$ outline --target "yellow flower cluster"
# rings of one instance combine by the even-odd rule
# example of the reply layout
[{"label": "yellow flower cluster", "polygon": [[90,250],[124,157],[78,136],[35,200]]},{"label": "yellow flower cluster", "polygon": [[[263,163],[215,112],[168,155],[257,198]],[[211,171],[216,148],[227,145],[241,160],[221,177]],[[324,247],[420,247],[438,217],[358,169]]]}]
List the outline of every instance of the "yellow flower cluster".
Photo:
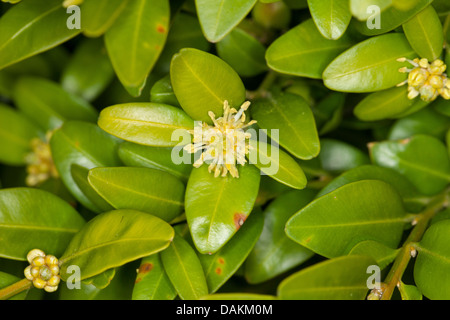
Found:
[{"label": "yellow flower cluster", "polygon": [[31,187],[36,186],[50,178],[58,178],[59,176],[53,161],[49,144],[48,142],[51,134],[47,134],[46,142],[38,138],[33,138],[31,142],[31,146],[32,152],[27,155],[26,159],[27,167],[27,171],[28,175],[26,179],[26,184]]},{"label": "yellow flower cluster", "polygon": [[48,292],[53,292],[57,290],[60,280],[59,272],[60,270],[58,260],[55,256],[51,255],[47,255],[41,250],[37,249],[33,249],[27,254],[27,259],[30,264],[24,271],[24,274],[27,279],[33,282],[33,284],[36,288],[43,289]]},{"label": "yellow flower cluster", "polygon": [[407,80],[399,84],[398,86],[408,84],[408,98],[413,99],[420,95],[421,99],[428,102],[432,102],[440,96],[447,100],[450,100],[450,83],[445,72],[447,67],[442,60],[438,59],[431,63],[426,59],[417,59],[412,60],[404,58],[399,58],[397,62],[408,62],[415,68],[409,69],[406,67],[400,68],[398,72],[409,73]]}]

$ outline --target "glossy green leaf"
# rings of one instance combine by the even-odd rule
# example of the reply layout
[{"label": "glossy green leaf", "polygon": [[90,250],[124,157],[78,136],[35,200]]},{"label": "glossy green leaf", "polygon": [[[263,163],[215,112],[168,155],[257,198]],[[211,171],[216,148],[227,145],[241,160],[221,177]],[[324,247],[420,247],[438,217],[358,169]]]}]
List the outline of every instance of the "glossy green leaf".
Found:
[{"label": "glossy green leaf", "polygon": [[449,117],[450,117],[450,100],[441,99],[437,99],[432,105],[432,108],[438,112]]},{"label": "glossy green leaf", "polygon": [[114,71],[107,55],[102,39],[85,39],[77,48],[69,61],[69,63],[65,68],[61,77],[61,83],[63,88],[69,92],[79,95],[86,100],[91,101],[98,97],[107,86],[112,82],[114,75]]},{"label": "glossy green leaf", "polygon": [[441,140],[443,140],[447,131],[450,127],[450,119],[447,117],[442,117],[442,115],[438,113],[431,108],[427,108],[420,111],[400,119],[393,124],[390,130],[388,138],[390,140],[394,140],[405,139],[417,134],[424,134],[433,136]]},{"label": "glossy green leaf", "polygon": [[[393,30],[400,26],[415,16],[433,2],[433,0],[418,0],[416,4],[412,7],[407,10],[402,10],[394,6],[390,6],[383,10],[379,16],[379,29],[376,25],[376,21],[372,20],[377,18],[375,18],[376,11],[370,11],[369,22],[365,21],[356,21],[355,25],[357,30],[361,33],[365,35],[371,36],[383,34]],[[371,5],[376,3],[371,2]]]},{"label": "glossy green leaf", "polygon": [[116,268],[111,268],[101,273],[89,278],[83,280],[84,285],[85,284],[92,285],[99,289],[104,289],[109,286],[109,285],[114,278],[116,273]]},{"label": "glossy green leaf", "polygon": [[45,78],[25,77],[19,80],[16,85],[13,93],[14,101],[20,110],[44,130],[48,131],[58,128],[67,120],[76,120],[92,122],[96,121],[98,114],[94,107],[83,99],[73,94],[67,92],[58,84]]},{"label": "glossy green leaf", "polygon": [[267,70],[265,59],[265,47],[256,39],[251,35],[239,28],[236,28],[216,45],[218,55],[226,62],[240,75],[244,77],[252,77],[262,73]]},{"label": "glossy green leaf", "polygon": [[163,104],[168,104],[168,105],[180,107],[180,105],[177,99],[173,90],[169,75],[167,75],[156,82],[152,87],[150,94],[150,98],[151,102]]},{"label": "glossy green leaf", "polygon": [[263,173],[268,175],[272,178],[281,183],[295,189],[302,189],[306,187],[307,181],[305,174],[300,166],[292,157],[277,146],[273,146],[260,140],[255,140],[251,139],[248,144],[253,147],[251,148],[247,157],[252,165],[253,164],[260,169]]},{"label": "glossy green leaf", "polygon": [[270,295],[257,294],[249,293],[218,293],[216,294],[208,295],[201,298],[200,300],[242,300],[246,301],[251,300],[274,300],[278,299],[274,296]]},{"label": "glossy green leaf", "polygon": [[177,295],[177,293],[165,271],[159,254],[155,254],[150,256],[143,258],[139,267],[133,291],[132,300],[173,300]]},{"label": "glossy green leaf", "polygon": [[26,188],[0,189],[0,229],[2,236],[0,239],[0,256],[10,259],[25,261],[28,252],[35,248],[39,248],[48,254],[59,255],[63,252],[71,239],[85,223],[84,219],[79,215],[77,211],[66,202],[51,193],[37,189]]},{"label": "glossy green leaf", "polygon": [[[362,165],[371,163],[367,154],[358,148],[343,141],[326,138],[321,140],[321,151],[318,159],[322,168],[327,171],[336,172],[342,172],[356,167]],[[300,163],[302,166],[303,162]]]},{"label": "glossy green leaf", "polygon": [[289,28],[290,23],[292,19],[292,13],[288,5],[283,1],[276,1],[278,2],[271,1],[271,3],[268,2],[258,1],[253,8],[251,14],[252,20],[257,24],[261,26],[266,29],[273,30],[285,30]]},{"label": "glossy green leaf", "polygon": [[122,12],[128,3],[128,0],[86,0],[83,2],[82,11],[83,11],[82,16],[83,34],[89,37],[98,37],[104,34],[111,26]]},{"label": "glossy green leaf", "polygon": [[[13,275],[0,271],[0,289],[5,288],[21,280],[21,279]],[[26,290],[22,292],[9,298],[8,300],[24,300],[26,297],[29,290]]]},{"label": "glossy green leaf", "polygon": [[364,180],[381,180],[393,186],[402,197],[406,207],[408,210],[417,211],[425,205],[422,201],[423,197],[416,189],[408,179],[393,169],[381,167],[373,165],[361,165],[345,172],[333,180],[316,195],[320,197],[335,190],[340,187],[349,183]]},{"label": "glossy green leaf", "polygon": [[278,288],[278,298],[285,300],[363,300],[368,292],[367,283],[368,274],[366,273],[368,266],[375,264],[375,262],[372,258],[364,256],[344,256],[319,263],[295,273],[282,281]]},{"label": "glossy green leaf", "polygon": [[433,300],[446,300],[450,298],[450,279],[449,275],[450,265],[450,253],[448,244],[450,231],[450,220],[445,220],[433,224],[425,233],[421,241],[416,247],[418,254],[414,267],[414,277],[415,283],[424,296]]},{"label": "glossy green leaf", "polygon": [[112,26],[105,34],[105,42],[108,53],[115,71],[120,81],[132,96],[139,96],[146,82],[147,77],[157,60],[165,44],[168,32],[170,9],[168,0],[136,0],[130,1]]},{"label": "glossy green leaf", "polygon": [[349,0],[350,11],[352,12],[353,16],[355,16],[358,20],[365,21],[374,13],[372,11],[367,9],[371,6],[375,5],[379,7],[381,11],[382,11],[390,7],[392,3],[392,0]]},{"label": "glossy green leaf", "polygon": [[69,121],[53,133],[50,143],[53,159],[56,167],[65,185],[71,192],[73,196],[85,206],[90,209],[98,212],[98,207],[90,201],[88,197],[84,194],[72,177],[71,170],[72,165],[76,164],[87,169],[99,167],[117,166],[121,164],[117,154],[118,140],[103,131],[95,125],[90,123],[74,121]]},{"label": "glossy green leaf", "polygon": [[315,195],[314,191],[308,189],[300,191],[293,191],[285,193],[278,197],[269,204],[264,211],[264,228],[260,237],[254,248],[246,261],[245,268],[245,278],[249,283],[254,284],[264,282],[277,276],[308,260],[315,253],[295,243],[287,237],[284,231],[287,220],[296,212],[312,201]]},{"label": "glossy green leaf", "polygon": [[420,192],[426,195],[432,195],[441,191],[447,186],[450,181],[450,162],[446,147],[441,141],[433,137],[424,135],[417,135],[408,139],[396,141],[389,141],[374,143],[371,148],[372,161],[376,164],[385,167],[391,168],[402,174],[408,178]]},{"label": "glossy green leaf", "polygon": [[254,6],[257,0],[222,0],[213,2],[206,0],[195,0],[199,20],[205,37],[211,42],[218,42],[228,34],[234,27],[238,25],[240,21],[244,19]]},{"label": "glossy green leaf", "polygon": [[385,119],[392,118],[405,112],[414,107],[415,104],[425,105],[429,104],[420,99],[414,99],[412,100],[408,98],[407,86],[395,87],[372,93],[363,99],[354,109],[354,113],[358,119],[365,121],[375,121]]},{"label": "glossy green leaf", "polygon": [[243,224],[252,210],[257,196],[260,179],[260,173],[258,169],[252,165],[238,166],[239,178],[234,178],[229,175],[215,178],[213,173],[209,173],[206,164],[201,167],[193,169],[186,188],[185,207],[186,216],[194,243],[198,251],[203,254],[208,253],[214,253],[224,246]]},{"label": "glossy green leaf", "polygon": [[252,213],[246,222],[230,241],[214,254],[199,254],[199,258],[204,270],[209,291],[209,293],[214,293],[232,276],[233,276],[246,259],[255,245],[262,232],[264,224],[264,218],[261,213],[257,211]]},{"label": "glossy green leaf", "polygon": [[423,300],[423,298],[422,294],[418,288],[416,286],[412,285],[407,285],[402,282],[398,286],[399,291],[403,300]]},{"label": "glossy green leaf", "polygon": [[352,17],[349,6],[349,0],[308,0],[308,5],[312,16],[316,25],[323,36],[328,39],[335,40],[339,39],[346,31]]},{"label": "glossy green leaf", "polygon": [[251,114],[253,119],[257,121],[259,127],[267,130],[267,134],[289,152],[298,158],[306,160],[316,157],[320,151],[320,143],[314,117],[310,107],[304,99],[297,95],[289,93],[284,93],[256,101],[251,108]]},{"label": "glossy green leaf", "polygon": [[[374,240],[390,247],[396,247],[400,240],[406,219],[402,201],[396,190],[390,185],[382,181],[372,180],[363,180],[347,184],[315,200],[294,215],[286,224],[286,233],[289,238],[321,255],[329,258],[347,254],[357,243],[366,240]],[[383,198],[383,202],[378,201]]]},{"label": "glossy green leaf", "polygon": [[180,298],[184,300],[196,300],[203,296],[208,294],[208,288],[205,276],[200,262],[194,249],[189,244],[189,243],[180,236],[176,235],[169,247],[161,253],[161,257],[164,268],[171,282],[177,291]]},{"label": "glossy green leaf", "polygon": [[266,55],[267,64],[272,69],[281,73],[317,79],[321,79],[323,72],[332,60],[351,46],[354,42],[346,35],[342,36],[339,40],[330,40],[323,37],[317,29],[312,19],[302,23],[289,31],[274,41],[267,50]]},{"label": "glossy green leaf", "polygon": [[78,187],[81,191],[89,200],[96,208],[95,212],[99,213],[109,211],[115,209],[95,191],[91,185],[88,180],[89,169],[86,168],[77,164],[73,164],[70,169],[73,180]]},{"label": "glossy green leaf", "polygon": [[107,168],[95,168],[89,171],[88,180],[92,187],[109,203],[116,209],[132,209],[149,213],[165,221],[169,222],[182,212],[184,205],[184,184],[175,177],[170,174],[157,169],[126,167],[111,167]]},{"label": "glossy green leaf", "polygon": [[128,166],[141,167],[145,167],[162,170],[167,172],[184,182],[187,182],[193,165],[182,163],[176,165],[172,159],[172,154],[173,148],[149,147],[128,142],[120,143],[118,154],[123,163]]},{"label": "glossy green leaf", "polygon": [[25,159],[27,155],[31,150],[31,140],[39,135],[40,131],[30,120],[12,108],[6,105],[0,103],[0,162],[5,164],[14,165],[23,165],[26,163]]},{"label": "glossy green leaf", "polygon": [[[99,127],[111,134],[122,139],[136,143],[150,146],[167,147],[177,146],[178,142],[178,137],[172,138],[173,133],[177,131],[179,132],[193,129],[194,125],[194,121],[183,111],[178,108],[167,105],[154,103],[142,103],[132,103],[116,105],[106,108],[101,111],[98,123]],[[187,131],[184,136],[190,137]],[[186,143],[190,143],[190,139]]]},{"label": "glossy green leaf", "polygon": [[412,47],[420,58],[425,58],[431,61],[433,61],[440,58],[443,49],[444,41],[444,35],[441,22],[435,9],[431,5],[426,8],[417,14],[403,25],[403,29],[408,40]]},{"label": "glossy green leaf", "polygon": [[5,13],[0,20],[0,30],[2,30],[0,37],[0,69],[39,53],[54,47],[76,36],[81,31],[78,29],[68,29],[66,20],[70,17],[62,6],[60,0],[36,0],[31,2],[23,2],[16,5]]},{"label": "glossy green leaf", "polygon": [[349,255],[362,255],[371,257],[377,262],[376,265],[382,270],[394,261],[400,249],[393,249],[378,242],[370,240],[366,240],[359,243],[353,247],[349,253]]},{"label": "glossy green leaf", "polygon": [[326,69],[323,74],[324,83],[328,88],[336,91],[353,92],[370,92],[382,90],[390,88],[400,83],[406,79],[407,75],[398,71],[400,67],[407,66],[407,63],[401,63],[396,60],[403,57],[410,58],[416,58],[415,54],[404,35],[399,33],[393,33],[370,38],[354,46],[337,57]]},{"label": "glossy green leaf", "polygon": [[73,238],[60,259],[61,277],[64,281],[71,275],[69,267],[76,264],[81,270],[81,280],[89,278],[109,269],[120,266],[126,263],[158,252],[168,247],[174,236],[173,228],[161,219],[148,214],[133,210],[114,210],[97,216],[88,222]]},{"label": "glossy green leaf", "polygon": [[230,106],[237,109],[246,97],[246,93],[244,85],[236,72],[226,63],[216,56],[196,49],[188,48],[182,50],[177,54],[173,58],[171,66],[170,75],[174,92],[181,106],[191,118],[197,121],[203,121],[209,123],[213,123],[208,114],[210,110],[219,118],[223,113],[223,105],[225,100],[229,101]]}]

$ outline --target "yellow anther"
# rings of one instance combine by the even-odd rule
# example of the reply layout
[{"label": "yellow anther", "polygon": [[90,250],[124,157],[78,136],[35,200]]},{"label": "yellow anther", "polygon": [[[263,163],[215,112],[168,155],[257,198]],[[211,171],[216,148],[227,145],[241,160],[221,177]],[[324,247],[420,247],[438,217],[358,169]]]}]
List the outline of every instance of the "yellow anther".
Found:
[{"label": "yellow anther", "polygon": [[46,286],[47,282],[44,280],[40,278],[34,278],[33,280],[33,284],[36,288],[41,289],[42,289]]},{"label": "yellow anther", "polygon": [[39,267],[45,264],[45,260],[44,257],[39,256],[35,258],[34,258],[31,264],[32,266]]},{"label": "yellow anther", "polygon": [[27,254],[27,259],[31,264],[25,268],[24,273],[25,277],[29,280],[33,282],[33,284],[36,288],[43,289],[48,292],[54,292],[57,288],[60,281],[58,260],[55,256],[51,255],[47,255],[41,250],[37,249],[33,249]]},{"label": "yellow anther", "polygon": [[44,258],[45,254],[42,250],[36,249],[32,249],[27,255],[27,259],[30,264],[31,264],[34,259],[39,256]]}]

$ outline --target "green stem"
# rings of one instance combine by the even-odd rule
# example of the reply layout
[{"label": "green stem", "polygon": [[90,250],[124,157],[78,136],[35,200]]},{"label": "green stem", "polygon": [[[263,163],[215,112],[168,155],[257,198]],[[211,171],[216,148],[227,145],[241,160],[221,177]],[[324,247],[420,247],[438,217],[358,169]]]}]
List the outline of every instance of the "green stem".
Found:
[{"label": "green stem", "polygon": [[381,300],[390,300],[395,288],[400,281],[410,261],[413,252],[416,252],[415,243],[420,241],[427,228],[430,221],[435,215],[437,213],[448,206],[449,200],[449,190],[446,190],[434,198],[423,212],[417,216],[416,222],[415,226],[409,235],[395,260],[393,265],[385,280],[385,286],[382,293]]},{"label": "green stem", "polygon": [[9,286],[2,289],[0,289],[0,300],[6,300],[24,291],[29,289],[32,285],[32,281],[29,280],[25,278]]}]

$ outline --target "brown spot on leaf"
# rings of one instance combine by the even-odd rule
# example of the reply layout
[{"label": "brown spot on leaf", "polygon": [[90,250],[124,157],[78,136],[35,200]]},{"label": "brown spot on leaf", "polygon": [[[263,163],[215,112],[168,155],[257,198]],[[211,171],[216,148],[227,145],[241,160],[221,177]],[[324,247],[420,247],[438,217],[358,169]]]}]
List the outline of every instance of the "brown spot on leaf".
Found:
[{"label": "brown spot on leaf", "polygon": [[143,278],[137,278],[135,282],[135,284],[139,283],[142,279]]},{"label": "brown spot on leaf", "polygon": [[222,269],[219,267],[215,269],[216,274],[220,275],[222,273]]},{"label": "brown spot on leaf", "polygon": [[218,258],[218,263],[223,265],[225,262],[225,260],[221,257]]},{"label": "brown spot on leaf", "polygon": [[157,26],[157,32],[161,33],[165,33],[166,31],[166,29],[163,25],[159,24]]},{"label": "brown spot on leaf", "polygon": [[247,217],[247,216],[241,213],[235,213],[233,218],[236,229],[237,230],[243,225]]},{"label": "brown spot on leaf", "polygon": [[153,268],[153,264],[151,263],[146,263],[142,264],[139,268],[139,273],[141,274],[145,274],[152,270]]}]

